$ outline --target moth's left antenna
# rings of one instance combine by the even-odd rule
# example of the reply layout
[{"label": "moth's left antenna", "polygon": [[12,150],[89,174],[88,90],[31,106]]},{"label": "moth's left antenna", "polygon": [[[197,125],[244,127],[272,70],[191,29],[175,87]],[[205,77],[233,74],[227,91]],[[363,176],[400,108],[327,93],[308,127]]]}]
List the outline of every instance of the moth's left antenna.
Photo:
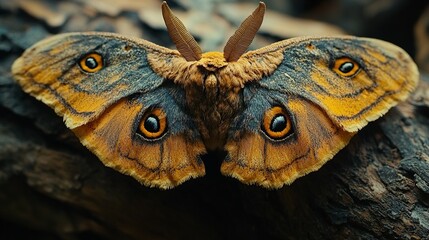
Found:
[{"label": "moth's left antenna", "polygon": [[177,49],[184,58],[188,61],[197,61],[201,59],[202,51],[200,47],[196,41],[191,34],[187,30],[182,22],[174,15],[165,0],[162,4],[162,12],[165,23],[169,34],[172,40],[175,44]]}]

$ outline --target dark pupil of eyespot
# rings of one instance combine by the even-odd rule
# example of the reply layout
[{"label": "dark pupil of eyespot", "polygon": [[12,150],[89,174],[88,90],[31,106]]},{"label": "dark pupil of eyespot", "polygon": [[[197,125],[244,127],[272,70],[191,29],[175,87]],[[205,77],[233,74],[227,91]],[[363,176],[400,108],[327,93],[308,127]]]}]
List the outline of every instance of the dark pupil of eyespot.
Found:
[{"label": "dark pupil of eyespot", "polygon": [[149,132],[155,133],[159,131],[160,129],[159,119],[156,117],[152,115],[151,115],[149,116],[148,116],[144,123],[144,128]]},{"label": "dark pupil of eyespot", "polygon": [[86,59],[85,62],[86,66],[91,69],[95,69],[98,65],[97,61],[92,57],[90,57]]},{"label": "dark pupil of eyespot", "polygon": [[349,72],[354,68],[354,64],[350,62],[346,62],[342,64],[339,68],[340,71],[344,73],[348,73]]},{"label": "dark pupil of eyespot", "polygon": [[270,126],[270,130],[274,132],[279,132],[283,131],[286,127],[287,125],[287,121],[284,115],[278,115],[273,118],[273,119]]}]

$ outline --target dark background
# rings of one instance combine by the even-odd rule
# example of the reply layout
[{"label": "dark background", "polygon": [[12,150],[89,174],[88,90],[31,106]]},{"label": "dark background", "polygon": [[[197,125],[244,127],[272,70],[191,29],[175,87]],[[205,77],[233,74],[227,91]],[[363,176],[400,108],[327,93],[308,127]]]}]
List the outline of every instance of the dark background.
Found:
[{"label": "dark background", "polygon": [[[0,239],[429,239],[429,121],[428,117],[429,93],[427,73],[429,69],[429,5],[427,0],[394,0],[265,1],[268,8],[264,23],[250,48],[258,48],[279,40],[304,35],[327,35],[348,34],[383,39],[401,46],[417,61],[422,74],[421,86],[411,100],[390,111],[386,116],[362,130],[349,145],[320,170],[296,181],[293,185],[277,190],[267,190],[253,186],[247,186],[237,181],[220,175],[218,168],[223,157],[222,153],[205,156],[208,176],[187,182],[172,190],[164,191],[143,187],[133,179],[103,166],[100,161],[84,148],[51,109],[22,92],[12,79],[10,72],[11,63],[29,46],[51,34],[75,31],[106,31],[141,37],[163,46],[173,47],[165,28],[160,11],[161,0],[96,0],[90,1],[0,0]],[[220,50],[236,28],[257,6],[258,1],[212,1],[179,0],[167,2],[201,45],[204,51]]]}]

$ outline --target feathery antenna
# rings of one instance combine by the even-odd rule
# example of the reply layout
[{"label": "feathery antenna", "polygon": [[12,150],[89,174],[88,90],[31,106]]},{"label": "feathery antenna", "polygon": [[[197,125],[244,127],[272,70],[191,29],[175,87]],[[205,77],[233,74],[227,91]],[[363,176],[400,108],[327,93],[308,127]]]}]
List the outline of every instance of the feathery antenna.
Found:
[{"label": "feathery antenna", "polygon": [[224,56],[227,62],[233,62],[238,60],[241,56],[247,49],[253,40],[262,23],[266,7],[264,3],[260,1],[258,8],[254,10],[254,11],[249,17],[244,20],[240,26],[236,31],[229,39],[224,49]]},{"label": "feathery antenna", "polygon": [[192,36],[187,30],[182,22],[173,14],[165,0],[162,4],[162,12],[165,23],[169,34],[172,40],[175,44],[177,49],[184,58],[188,61],[197,61],[201,59],[202,51],[200,47],[196,41]]}]

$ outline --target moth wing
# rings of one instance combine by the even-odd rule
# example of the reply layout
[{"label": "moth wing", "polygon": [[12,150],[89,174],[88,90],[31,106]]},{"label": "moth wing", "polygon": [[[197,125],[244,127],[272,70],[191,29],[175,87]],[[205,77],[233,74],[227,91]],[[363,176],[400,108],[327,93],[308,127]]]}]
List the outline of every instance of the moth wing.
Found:
[{"label": "moth wing", "polygon": [[[191,178],[202,176],[206,173],[200,156],[207,152],[193,121],[177,102],[184,98],[184,92],[177,89],[173,86],[163,86],[150,92],[142,94],[137,94],[132,97],[123,98],[109,107],[98,117],[94,120],[73,130],[83,144],[91,150],[104,164],[132,177],[147,186],[154,186],[166,189],[176,186]],[[161,109],[165,114],[167,130],[156,139],[150,139],[145,136],[140,129],[145,124],[145,120],[149,112],[153,112],[153,109]]]},{"label": "moth wing", "polygon": [[[362,128],[370,121],[377,119],[400,101],[405,100],[416,87],[419,77],[418,68],[409,55],[401,48],[385,41],[374,39],[346,36],[338,37],[300,38],[282,41],[253,52],[249,52],[248,57],[255,55],[262,55],[266,52],[273,51],[283,51],[283,60],[272,75],[260,80],[261,87],[285,93],[293,93],[308,99],[324,109],[331,119],[347,131],[354,132]],[[353,63],[357,68],[346,74],[341,73],[338,68],[347,61]]]},{"label": "moth wing", "polygon": [[[53,36],[36,44],[30,48],[13,64],[12,71],[15,78],[24,90],[54,109],[58,115],[62,116],[67,126],[74,131],[82,143],[98,156],[103,163],[135,178],[146,185],[164,188],[171,188],[192,177],[204,175],[204,167],[198,156],[206,151],[198,133],[193,126],[193,122],[183,109],[184,92],[170,81],[164,79],[151,68],[150,58],[180,58],[180,55],[176,52],[139,39],[126,38],[119,35],[106,33],[72,33]],[[160,108],[164,115],[166,131],[163,135],[156,138],[145,138],[141,131],[147,112]],[[92,54],[101,55],[101,61],[96,63],[103,66],[96,72],[88,72],[81,66],[83,59]]]},{"label": "moth wing", "polygon": [[[293,182],[296,178],[317,170],[347,144],[356,131],[383,114],[400,100],[404,100],[415,87],[418,80],[418,72],[416,66],[408,55],[401,49],[388,43],[371,39],[348,37],[337,38],[305,38],[283,41],[253,52],[249,52],[245,57],[254,58],[268,52],[279,51],[283,52],[283,60],[272,74],[259,80],[247,83],[243,91],[246,108],[237,118],[231,128],[229,138],[225,146],[228,156],[221,168],[223,173],[234,177],[246,183],[254,183],[271,188],[277,188]],[[264,113],[274,106],[281,106],[289,115],[288,121],[292,126],[288,137],[278,140],[269,137],[263,129]],[[358,65],[359,69],[350,76],[343,76],[338,71],[339,66],[337,61],[344,59]]]},{"label": "moth wing", "polygon": [[[346,131],[332,121],[323,109],[312,102],[299,96],[274,93],[256,86],[246,88],[246,95],[250,95],[247,108],[232,126],[230,137],[224,147],[228,154],[226,160],[222,163],[221,170],[223,174],[234,177],[245,183],[261,185],[268,188],[279,188],[286,184],[290,184],[297,178],[318,169],[346,145],[354,134]],[[264,130],[262,124],[265,113],[274,106],[280,106],[288,112],[288,122],[291,126],[288,136],[281,140],[272,139]]]},{"label": "moth wing", "polygon": [[[163,48],[149,42],[139,39],[126,38],[117,34],[105,33],[67,33],[53,36],[39,42],[26,50],[22,56],[15,61],[12,67],[12,73],[25,92],[29,93],[54,109],[57,114],[63,117],[66,124],[69,128],[74,128],[82,125],[94,119],[111,105],[120,99],[138,92],[147,92],[160,86],[164,80],[153,71],[147,58],[150,53],[177,56],[177,52]],[[79,64],[85,57],[93,53],[101,55],[102,68],[98,72],[92,73],[85,72]]]}]

